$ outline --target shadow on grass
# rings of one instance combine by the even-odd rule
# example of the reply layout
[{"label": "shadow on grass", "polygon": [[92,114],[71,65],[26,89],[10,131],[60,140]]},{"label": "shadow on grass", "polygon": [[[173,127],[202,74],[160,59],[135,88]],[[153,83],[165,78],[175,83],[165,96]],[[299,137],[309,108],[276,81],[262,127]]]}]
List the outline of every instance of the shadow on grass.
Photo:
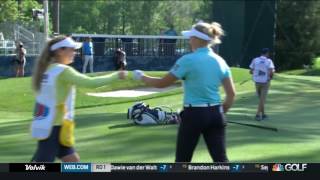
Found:
[{"label": "shadow on grass", "polygon": [[314,150],[312,151],[306,152],[302,154],[301,152],[300,154],[298,150],[296,154],[284,155],[280,155],[263,158],[257,158],[253,160],[244,160],[240,162],[255,162],[274,163],[285,163],[283,162],[290,163],[298,163],[296,162],[303,163],[307,163],[314,162],[314,160],[319,159],[319,156],[320,150]]},{"label": "shadow on grass", "polygon": [[[235,103],[227,117],[230,120],[277,127],[280,132],[271,132],[249,127],[231,124],[227,125],[227,148],[242,147],[250,148],[250,145],[258,145],[262,150],[256,153],[263,153],[264,147],[271,144],[277,147],[289,146],[292,143],[299,143],[303,144],[306,140],[316,142],[319,138],[319,133],[320,125],[318,116],[320,108],[320,100],[317,93],[303,93],[305,88],[318,90],[319,85],[313,82],[307,82],[300,80],[281,78],[271,88],[275,92],[268,95],[266,107],[270,117],[269,121],[258,122],[253,120],[258,100],[254,93],[250,94],[241,95]],[[76,147],[83,159],[87,161],[104,162],[142,162],[159,161],[162,159],[174,160],[175,147],[177,130],[178,126],[138,126],[132,125],[130,121],[126,119],[126,113],[108,113],[94,112],[94,109],[87,109],[91,113],[85,114],[77,114],[75,120],[77,124],[76,131]],[[4,122],[0,124],[0,161],[11,158],[12,162],[23,161],[28,162],[33,153],[35,148],[35,141],[28,136],[29,124],[31,120],[20,119],[22,121],[10,122]],[[256,161],[263,162],[287,161],[291,159],[295,161],[311,162],[318,157],[319,151],[313,148],[315,150],[300,155],[297,149],[297,154],[293,154],[281,156],[277,154],[264,158],[256,159]],[[196,157],[199,152],[207,152],[206,148],[201,140],[194,155]],[[289,83],[285,87],[281,83]],[[290,92],[293,94],[287,94],[283,92]]]},{"label": "shadow on grass", "polygon": [[294,85],[298,86],[302,86],[304,85],[308,86],[319,87],[320,85],[317,78],[313,77],[309,77],[305,76],[306,77],[301,76],[297,78],[296,76],[285,76],[281,75],[276,77],[277,82],[284,83],[281,85],[286,85],[286,83],[294,83]]},{"label": "shadow on grass", "polygon": [[109,125],[109,129],[125,128],[130,127],[137,126],[133,123],[126,123],[124,124],[118,124],[110,126]]},{"label": "shadow on grass", "polygon": [[[111,157],[119,157],[119,161],[122,161],[122,158],[128,158],[127,160],[131,162],[138,162],[149,157],[156,159],[160,159],[163,157],[168,157],[168,154],[173,155],[175,150],[175,142],[177,130],[177,126],[133,126],[126,123],[118,124],[121,119],[124,115],[122,114],[110,114],[109,117],[117,117],[119,118],[112,123],[116,124],[108,127],[114,131],[103,131],[105,135],[95,135],[89,136],[85,135],[80,139],[79,143],[89,142],[96,147],[92,153],[93,153],[99,156],[104,157],[108,160],[114,160],[113,158],[109,159]],[[312,132],[310,128],[307,133],[297,133],[296,130],[288,130],[284,127],[280,128],[280,132],[270,132],[250,127],[243,127],[236,125],[229,125],[227,129],[228,133],[228,148],[256,144],[261,144],[262,148],[266,144],[278,144],[303,143],[305,139],[309,139],[309,136],[319,132],[315,128]],[[102,114],[87,115],[95,118],[93,119],[101,119],[97,116],[105,116]],[[233,119],[238,119],[242,114],[238,115],[233,115]],[[84,127],[87,125],[81,124],[80,126]],[[269,123],[274,124],[271,120]]]},{"label": "shadow on grass", "polygon": [[133,123],[118,124],[110,126],[109,125],[109,129],[125,128],[132,127],[138,127],[142,128],[146,127],[161,126],[178,126],[175,124],[153,124],[139,125],[135,124],[132,122]]},{"label": "shadow on grass", "polygon": [[313,70],[309,70],[301,74],[301,75],[312,76],[320,76],[320,69],[311,69]]},{"label": "shadow on grass", "polygon": [[[77,140],[76,147],[79,151],[80,155],[86,160],[93,162],[99,161],[104,162],[137,162],[156,161],[164,158],[174,160],[175,146],[177,130],[177,126],[136,126],[129,123],[123,123],[125,113],[102,113],[98,114],[93,114],[79,115],[77,118],[76,138]],[[273,132],[267,132],[249,127],[244,127],[229,124],[227,128],[228,136],[227,135],[228,148],[240,146],[244,146],[254,144],[261,144],[261,148],[265,144],[274,143],[285,144],[301,142],[305,141],[311,133],[318,133],[318,130],[314,132],[298,133],[283,130],[277,133]],[[6,127],[1,127],[0,161],[5,158],[12,157],[12,162],[28,162],[35,149],[35,141],[25,135],[28,128],[29,120],[23,120],[22,123],[7,123]],[[280,157],[277,156],[264,159],[258,159],[259,162],[268,161],[281,161],[281,159],[287,160],[290,156],[286,157]],[[194,154],[196,158],[199,151],[206,151],[206,147],[202,145]],[[301,159],[308,158],[308,155],[302,156],[301,154]],[[234,115],[233,118],[238,119],[240,115]],[[25,134],[18,134],[23,131]],[[108,126],[111,131],[107,130]]]},{"label": "shadow on grass", "polygon": [[32,120],[30,119],[25,119],[21,120],[12,122],[8,121],[9,122],[1,122],[0,125],[0,136],[10,135],[10,134],[14,135],[15,134],[19,134],[28,133],[30,128],[30,125]]},{"label": "shadow on grass", "polygon": [[105,125],[116,122],[130,122],[130,121],[126,119],[126,113],[95,113],[93,114],[87,114],[77,115],[75,118],[76,124],[78,128],[87,127],[93,127],[99,125]]},{"label": "shadow on grass", "polygon": [[296,75],[311,76],[320,76],[320,69],[316,68],[318,69],[301,70],[295,70],[287,72],[286,73],[286,74],[291,75]]}]

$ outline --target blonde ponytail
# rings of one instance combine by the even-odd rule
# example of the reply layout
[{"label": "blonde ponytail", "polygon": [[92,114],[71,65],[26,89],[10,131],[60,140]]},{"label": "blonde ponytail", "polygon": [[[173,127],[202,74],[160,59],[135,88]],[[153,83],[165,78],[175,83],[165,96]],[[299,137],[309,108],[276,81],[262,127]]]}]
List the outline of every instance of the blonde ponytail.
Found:
[{"label": "blonde ponytail", "polygon": [[44,74],[50,64],[52,63],[54,55],[54,52],[50,51],[50,47],[57,42],[58,42],[66,38],[65,36],[59,36],[49,41],[44,48],[37,61],[35,64],[34,70],[32,78],[32,86],[35,92],[39,91],[41,86],[41,82]]},{"label": "blonde ponytail", "polygon": [[221,42],[221,38],[220,40],[221,36],[225,35],[224,34],[224,31],[219,23],[215,22],[212,22],[209,29],[209,32],[211,32],[213,36],[212,35],[214,45],[215,44],[220,44]]},{"label": "blonde ponytail", "polygon": [[213,39],[211,42],[211,44],[220,44],[221,42],[220,38],[224,35],[224,31],[219,23],[215,22],[212,22],[211,24],[203,22],[202,22],[195,24],[194,27],[197,30],[207,35]]}]

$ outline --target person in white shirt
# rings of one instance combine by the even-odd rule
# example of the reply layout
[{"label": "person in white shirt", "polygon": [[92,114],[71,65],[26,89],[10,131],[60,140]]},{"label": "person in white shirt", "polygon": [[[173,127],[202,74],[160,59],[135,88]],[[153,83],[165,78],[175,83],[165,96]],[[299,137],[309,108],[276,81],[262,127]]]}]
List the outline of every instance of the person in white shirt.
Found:
[{"label": "person in white shirt", "polygon": [[256,90],[257,94],[259,98],[259,103],[256,114],[255,119],[259,121],[267,119],[267,115],[265,114],[265,110],[264,106],[269,87],[270,87],[270,82],[272,78],[275,71],[275,67],[272,60],[270,59],[269,58],[269,52],[270,52],[268,48],[264,48],[263,47],[261,56],[253,59],[250,65],[250,72],[253,76],[253,81],[255,82]]}]

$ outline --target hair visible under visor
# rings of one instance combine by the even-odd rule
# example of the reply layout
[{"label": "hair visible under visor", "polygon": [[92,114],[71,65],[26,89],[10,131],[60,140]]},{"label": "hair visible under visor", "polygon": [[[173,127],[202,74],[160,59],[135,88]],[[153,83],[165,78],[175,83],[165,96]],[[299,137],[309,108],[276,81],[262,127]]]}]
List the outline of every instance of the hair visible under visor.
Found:
[{"label": "hair visible under visor", "polygon": [[[215,22],[212,22],[211,24],[203,22],[200,22],[192,26],[192,30],[193,29],[201,33],[206,36],[197,36],[196,34],[195,37],[206,41],[210,41],[211,44],[220,44],[221,42],[220,38],[224,35],[224,31],[219,23]],[[207,37],[211,38],[209,39],[205,38],[207,35]]]},{"label": "hair visible under visor", "polygon": [[[63,36],[58,36],[48,41],[45,46],[37,60],[35,64],[32,80],[33,88],[36,92],[37,91],[40,89],[40,86],[43,76],[44,73],[50,64],[53,63],[55,54],[57,49],[62,48],[61,44],[64,46],[61,42],[67,39],[69,37]],[[59,48],[51,48],[55,45]],[[59,47],[55,44],[58,44],[61,47]],[[61,43],[60,45],[57,43]]]},{"label": "hair visible under visor", "polygon": [[71,37],[67,37],[62,40],[58,42],[57,42],[50,46],[50,51],[54,51],[60,48],[63,48],[64,47],[77,49],[81,48],[82,44],[82,43],[75,42]]}]

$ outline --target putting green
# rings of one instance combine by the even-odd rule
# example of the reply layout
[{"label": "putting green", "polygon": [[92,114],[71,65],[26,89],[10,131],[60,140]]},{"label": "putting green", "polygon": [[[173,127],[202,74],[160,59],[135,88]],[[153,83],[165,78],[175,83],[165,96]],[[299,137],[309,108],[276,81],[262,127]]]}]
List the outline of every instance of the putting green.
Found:
[{"label": "putting green", "polygon": [[[253,82],[240,83],[250,78],[247,70],[235,68],[233,72],[237,90],[237,99],[227,118],[233,121],[269,126],[279,128],[278,132],[265,130],[233,124],[228,124],[227,131],[227,152],[231,162],[319,162],[320,135],[319,131],[320,127],[319,117],[320,107],[320,77],[293,76],[278,74],[272,82],[270,93],[267,100],[266,109],[270,119],[266,121],[257,122],[253,119],[258,101],[255,95]],[[176,109],[181,108],[182,100],[182,89],[177,89],[163,93],[137,98],[101,98],[85,96],[87,89],[79,89],[76,106],[76,148],[80,155],[83,162],[174,162],[177,125],[159,126],[133,126],[126,118],[127,109],[136,101],[142,100],[152,106],[165,105]],[[29,132],[29,127],[32,116],[32,111],[34,98],[30,86],[30,78],[21,78],[17,79],[0,79],[0,162],[29,162],[36,147],[36,141],[31,138]],[[194,154],[193,162],[212,162],[205,145],[201,139]],[[119,89],[126,87],[133,88],[139,87],[143,84],[129,81],[121,82],[116,82],[108,86],[96,89],[95,92],[101,92]],[[150,74],[163,75],[161,72],[149,72]]]}]

